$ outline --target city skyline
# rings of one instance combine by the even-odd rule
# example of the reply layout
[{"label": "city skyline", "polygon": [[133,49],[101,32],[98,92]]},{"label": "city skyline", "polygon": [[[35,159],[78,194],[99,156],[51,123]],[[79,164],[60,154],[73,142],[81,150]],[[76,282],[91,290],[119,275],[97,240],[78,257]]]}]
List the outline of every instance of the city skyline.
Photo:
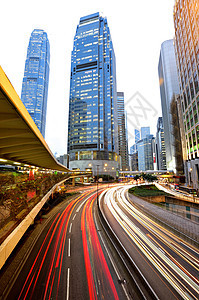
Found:
[{"label": "city skyline", "polygon": [[[66,142],[65,133],[67,130],[67,112],[65,103],[68,103],[70,70],[70,51],[75,30],[76,24],[81,15],[85,15],[97,11],[101,11],[103,7],[107,7],[103,14],[108,17],[111,28],[111,33],[114,38],[115,50],[117,61],[117,76],[118,90],[123,90],[125,94],[125,102],[138,90],[151,102],[156,103],[160,115],[160,101],[157,76],[157,70],[158,56],[161,42],[174,36],[173,20],[172,16],[173,12],[173,3],[170,4],[160,3],[160,1],[153,1],[150,5],[145,0],[145,5],[154,17],[155,22],[152,22],[147,13],[143,11],[141,4],[131,5],[129,1],[125,2],[126,6],[121,10],[117,3],[113,12],[112,7],[112,3],[100,6],[86,0],[87,5],[79,4],[79,9],[75,10],[71,9],[71,16],[66,20],[61,15],[55,27],[55,22],[50,22],[52,15],[56,9],[52,4],[49,4],[49,13],[44,16],[43,13],[45,5],[42,3],[39,13],[34,13],[35,8],[33,8],[33,14],[27,18],[23,10],[23,18],[19,9],[23,2],[21,1],[13,11],[17,11],[18,18],[15,26],[11,28],[7,26],[3,33],[2,38],[7,41],[0,50],[1,64],[7,75],[11,81],[18,94],[21,95],[21,86],[23,74],[25,56],[30,33],[35,28],[42,28],[47,32],[51,46],[51,70],[49,86],[49,100],[48,98],[49,109],[47,117],[46,140],[53,152],[57,152],[60,154],[66,153]],[[149,26],[146,27],[146,23],[140,26],[140,30],[137,29],[133,31],[133,35],[131,41],[127,37],[129,32],[132,32],[139,20],[134,12],[138,12],[138,17],[144,17]],[[11,39],[15,46],[15,54],[18,58],[14,64],[10,55],[11,46],[9,43]],[[139,56],[143,62],[147,67],[144,74],[137,63]],[[144,45],[146,42],[154,46],[148,48],[146,53]],[[158,29],[156,24],[162,22],[161,29]],[[7,9],[7,4],[3,4],[3,11]],[[157,118],[154,121],[154,127],[153,132],[154,134]],[[150,37],[150,43],[148,39],[149,32],[153,33]],[[149,77],[143,86],[143,79]],[[60,5],[64,7],[64,2],[60,0]],[[128,64],[127,59],[126,50],[129,55]],[[154,7],[156,7],[156,12],[152,12]],[[26,27],[22,26],[26,20]],[[12,16],[13,23],[16,17]],[[24,11],[28,8],[23,7]],[[19,22],[20,18],[23,22]],[[13,2],[13,9],[15,5]]]}]

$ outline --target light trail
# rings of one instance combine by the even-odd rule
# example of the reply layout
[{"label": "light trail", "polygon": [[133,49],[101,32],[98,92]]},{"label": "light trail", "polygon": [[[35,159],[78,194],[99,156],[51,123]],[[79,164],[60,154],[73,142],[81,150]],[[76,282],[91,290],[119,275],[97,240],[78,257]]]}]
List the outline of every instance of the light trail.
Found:
[{"label": "light trail", "polygon": [[32,265],[28,274],[25,282],[18,297],[18,300],[23,299],[34,299],[34,294],[37,289],[37,283],[40,279],[42,269],[46,269],[45,276],[41,278],[44,283],[44,290],[41,290],[42,299],[50,299],[54,290],[55,294],[58,295],[60,281],[64,254],[66,245],[66,235],[67,233],[69,220],[71,216],[77,205],[81,199],[89,194],[89,191],[83,194],[85,195],[81,195],[74,200],[72,200],[62,213],[58,213],[55,219],[49,229],[44,240]]},{"label": "light trail", "polygon": [[[173,238],[173,234],[168,237],[168,235],[162,232],[163,229],[131,205],[125,195],[129,186],[124,188],[118,187],[113,188],[106,193],[104,197],[104,201],[114,217],[132,241],[156,268],[159,271],[184,299],[197,299],[197,296],[194,295],[198,293],[199,282],[197,278],[189,272],[175,259],[168,253],[167,248],[165,249],[162,244],[166,246],[176,253],[194,268],[198,271],[198,265],[197,258],[192,255],[185,249],[180,247]],[[141,226],[141,228],[145,229],[155,236],[155,239],[147,234],[146,234],[139,228],[135,225],[134,218]],[[129,213],[132,218],[127,217]],[[160,240],[161,244],[157,241]]]},{"label": "light trail", "polygon": [[105,299],[105,297],[108,299],[119,299],[112,277],[105,258],[98,236],[94,220],[93,213],[93,205],[96,198],[96,194],[87,201],[83,208],[81,223],[82,234],[84,253],[88,285],[89,287],[89,293],[90,299]]}]

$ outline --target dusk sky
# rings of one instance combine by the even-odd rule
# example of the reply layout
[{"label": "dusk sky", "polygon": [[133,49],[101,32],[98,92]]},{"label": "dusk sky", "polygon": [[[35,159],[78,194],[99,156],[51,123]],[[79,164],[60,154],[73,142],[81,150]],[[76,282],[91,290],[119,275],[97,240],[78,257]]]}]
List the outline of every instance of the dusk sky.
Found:
[{"label": "dusk sky", "polygon": [[[151,126],[151,132],[155,135],[157,119],[161,114],[161,108],[158,73],[158,65],[161,43],[174,37],[173,10],[174,1],[153,0],[149,1],[124,0],[119,2],[103,0],[99,1],[67,1],[59,0],[55,1],[39,0],[32,2],[21,0],[2,1],[0,22],[1,32],[0,64],[20,97],[28,44],[31,33],[36,28],[46,30],[50,44],[50,75],[48,97],[46,133],[46,140],[53,153],[62,154],[67,153],[67,133],[70,78],[70,68],[71,54],[76,27],[79,22],[80,17],[100,11],[107,18],[111,33],[116,57],[117,79],[117,90],[124,92],[128,109],[132,102],[128,100],[138,92],[154,107],[154,112],[142,119],[141,126]],[[130,133],[129,146],[133,145],[132,130],[132,120],[128,120],[128,129]]]}]

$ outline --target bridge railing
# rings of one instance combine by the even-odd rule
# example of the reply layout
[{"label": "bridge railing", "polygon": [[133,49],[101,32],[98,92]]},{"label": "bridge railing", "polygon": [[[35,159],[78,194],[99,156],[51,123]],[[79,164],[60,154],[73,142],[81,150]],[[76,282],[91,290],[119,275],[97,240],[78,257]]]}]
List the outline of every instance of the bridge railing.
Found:
[{"label": "bridge railing", "polygon": [[18,221],[37,204],[44,195],[57,183],[64,179],[69,177],[70,175],[66,173],[57,173],[59,172],[51,173],[43,173],[29,174],[10,172],[11,173],[0,174],[0,184],[1,188],[0,193],[0,241],[1,239],[1,228],[6,224],[12,221]]}]

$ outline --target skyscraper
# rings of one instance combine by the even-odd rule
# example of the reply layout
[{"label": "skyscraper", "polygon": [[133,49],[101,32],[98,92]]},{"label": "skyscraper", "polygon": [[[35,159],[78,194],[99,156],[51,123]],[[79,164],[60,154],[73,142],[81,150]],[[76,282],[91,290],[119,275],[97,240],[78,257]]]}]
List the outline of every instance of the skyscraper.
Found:
[{"label": "skyscraper", "polygon": [[116,67],[114,50],[108,25],[107,20],[98,13],[96,13],[80,18],[79,26],[77,26],[71,58],[70,96],[69,103],[68,143],[68,153],[70,156],[70,163],[69,165],[71,169],[92,169],[94,174],[104,174],[108,173],[115,176],[118,165],[118,134],[117,111]]},{"label": "skyscraper", "polygon": [[121,160],[122,170],[125,170],[129,168],[128,157],[127,141],[126,132],[125,112],[124,107],[124,93],[122,92],[117,92],[117,102],[118,120],[118,147],[119,155],[121,156]]},{"label": "skyscraper", "polygon": [[141,171],[154,170],[154,162],[155,144],[155,140],[154,136],[149,134],[150,135],[146,135],[146,137],[137,142],[138,161],[138,170]]},{"label": "skyscraper", "polygon": [[176,56],[178,71],[178,75],[180,87],[180,99],[179,103],[181,120],[180,119],[181,129],[181,135],[183,154],[185,174],[187,183],[192,186],[198,189],[199,187],[199,37],[199,7],[198,0],[180,0],[175,1],[174,10],[175,43]]},{"label": "skyscraper", "polygon": [[24,78],[23,79],[22,88],[21,99],[32,118],[43,136],[44,138],[45,136],[46,115],[47,105],[48,88],[49,76],[50,52],[50,48],[48,39],[47,35],[44,31],[39,29],[35,29],[32,33],[30,38],[27,52],[27,56],[25,64]]},{"label": "skyscraper", "polygon": [[141,127],[141,139],[147,138],[145,137],[148,135],[150,135],[150,127]]},{"label": "skyscraper", "polygon": [[166,170],[166,158],[165,147],[164,134],[164,130],[162,117],[159,117],[157,123],[156,141],[156,151],[157,165],[157,169],[160,170]]},{"label": "skyscraper", "polygon": [[170,111],[170,106],[173,96],[174,95],[179,94],[179,88],[176,63],[174,47],[173,40],[168,40],[163,42],[161,46],[159,61],[158,69],[160,89],[161,103],[162,109],[162,113],[164,128],[164,135],[165,143],[166,157],[167,169],[170,170],[176,171],[176,163],[174,153],[173,139],[172,132],[171,116]]},{"label": "skyscraper", "polygon": [[[135,130],[135,145],[140,139],[140,131],[136,129]],[[149,131],[149,133],[150,133],[150,132]]]}]

